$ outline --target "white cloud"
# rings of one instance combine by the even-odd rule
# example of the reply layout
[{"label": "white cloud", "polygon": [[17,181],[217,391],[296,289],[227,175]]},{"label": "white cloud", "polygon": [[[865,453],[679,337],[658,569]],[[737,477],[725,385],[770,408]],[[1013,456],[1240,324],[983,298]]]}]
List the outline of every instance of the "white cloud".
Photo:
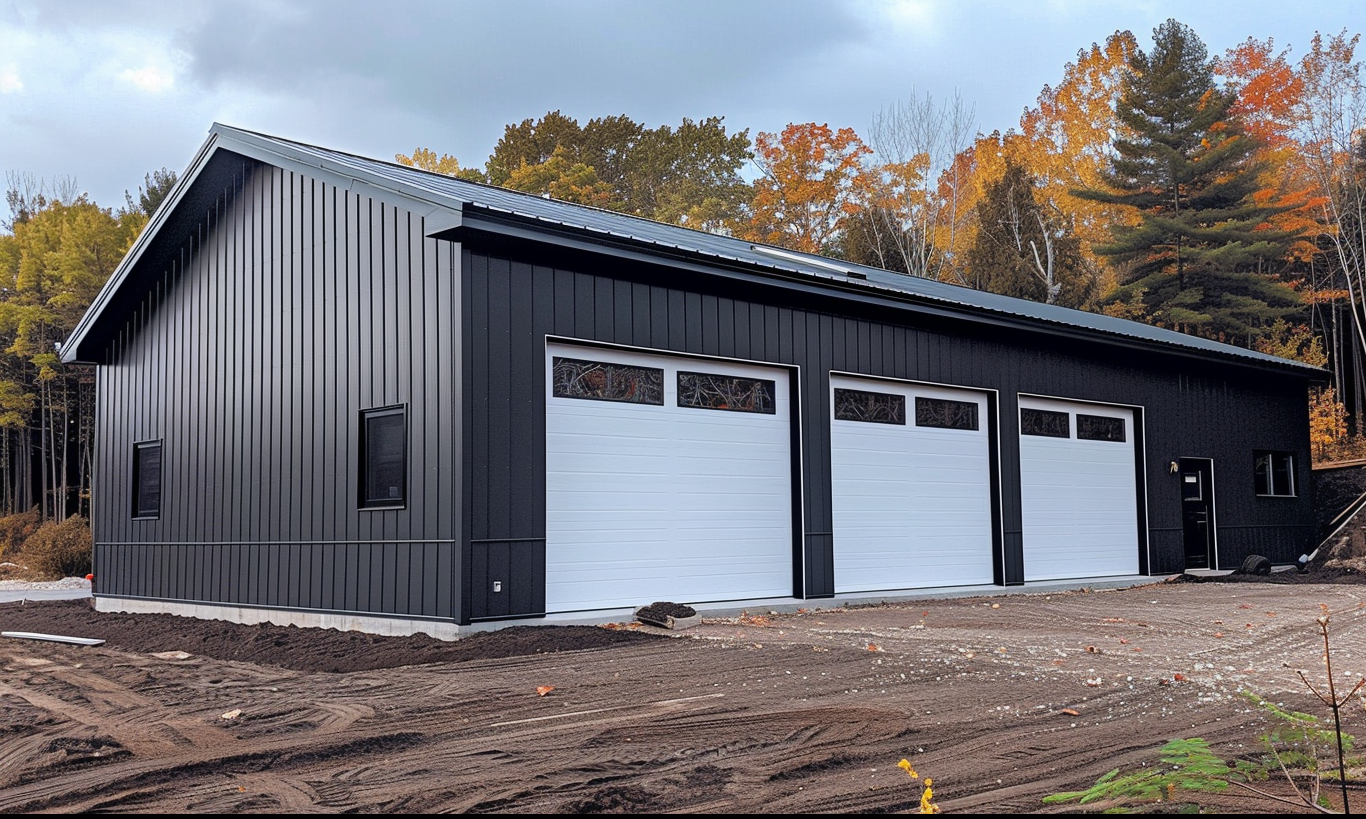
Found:
[{"label": "white cloud", "polygon": [[896,0],[885,7],[885,12],[887,19],[897,30],[912,30],[932,28],[936,22],[938,8],[933,3],[922,0]]},{"label": "white cloud", "polygon": [[136,69],[127,69],[119,73],[119,78],[145,91],[152,93],[160,93],[173,87],[175,83],[175,78],[172,72],[152,66],[146,66]]},{"label": "white cloud", "polygon": [[24,88],[24,84],[16,72],[12,70],[4,70],[0,72],[0,94],[20,93]]}]

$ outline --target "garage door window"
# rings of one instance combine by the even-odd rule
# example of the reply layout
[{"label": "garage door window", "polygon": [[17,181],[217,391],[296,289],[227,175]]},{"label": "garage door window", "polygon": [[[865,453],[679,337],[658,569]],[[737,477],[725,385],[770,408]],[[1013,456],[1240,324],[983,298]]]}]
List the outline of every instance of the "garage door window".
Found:
[{"label": "garage door window", "polygon": [[1126,439],[1124,419],[1105,416],[1099,416],[1077,413],[1076,418],[1078,439],[1124,443]]},{"label": "garage door window", "polygon": [[679,407],[774,415],[776,411],[774,398],[775,382],[770,380],[691,372],[679,371],[677,375],[678,381],[677,403]]},{"label": "garage door window", "polygon": [[1290,497],[1295,496],[1294,475],[1294,457],[1291,453],[1262,451],[1255,453],[1254,464],[1255,494],[1266,496],[1279,496]]},{"label": "garage door window", "polygon": [[835,388],[834,393],[834,416],[836,420],[901,425],[906,424],[905,397],[900,395],[857,390]]},{"label": "garage door window", "polygon": [[916,417],[915,426],[922,427],[976,431],[979,427],[977,403],[922,397],[918,396],[915,400]]},{"label": "garage door window", "polygon": [[1070,438],[1069,421],[1069,414],[1065,412],[1026,408],[1021,408],[1021,434],[1034,436],[1064,438]]},{"label": "garage door window", "polygon": [[663,406],[663,370],[658,368],[631,366],[599,361],[566,358],[555,356],[552,365],[552,392],[555,397]]}]

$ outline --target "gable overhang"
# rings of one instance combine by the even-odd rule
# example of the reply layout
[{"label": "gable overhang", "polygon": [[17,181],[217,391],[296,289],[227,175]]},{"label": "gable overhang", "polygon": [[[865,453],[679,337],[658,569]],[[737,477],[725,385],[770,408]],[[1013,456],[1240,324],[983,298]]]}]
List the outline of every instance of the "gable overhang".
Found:
[{"label": "gable overhang", "polygon": [[256,135],[216,125],[209,136],[68,337],[57,349],[63,363],[105,364],[109,342],[182,251],[187,242],[226,193],[230,204],[245,165],[272,165],[308,175],[347,191],[369,195],[404,207],[424,218],[429,231],[448,231],[461,225],[460,202],[434,201],[410,186],[378,183],[323,163],[315,164]]}]

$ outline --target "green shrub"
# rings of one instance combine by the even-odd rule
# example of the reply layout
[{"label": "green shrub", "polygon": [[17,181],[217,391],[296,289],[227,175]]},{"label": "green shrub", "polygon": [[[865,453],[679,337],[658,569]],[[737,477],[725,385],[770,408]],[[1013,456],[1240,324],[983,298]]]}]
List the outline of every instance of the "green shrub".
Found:
[{"label": "green shrub", "polygon": [[12,555],[19,551],[22,546],[37,530],[40,524],[39,510],[35,507],[26,512],[0,517],[0,556],[7,555]]},{"label": "green shrub", "polygon": [[82,516],[75,515],[60,523],[53,521],[46,522],[25,542],[23,550],[27,563],[36,575],[43,579],[58,579],[71,576],[83,576],[91,572],[92,558],[92,538],[88,523]]}]

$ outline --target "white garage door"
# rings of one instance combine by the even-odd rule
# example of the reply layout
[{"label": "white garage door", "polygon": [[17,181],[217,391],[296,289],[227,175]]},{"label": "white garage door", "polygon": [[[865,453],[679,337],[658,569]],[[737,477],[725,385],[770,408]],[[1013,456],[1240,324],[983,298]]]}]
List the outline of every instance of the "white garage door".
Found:
[{"label": "white garage door", "polygon": [[831,436],[835,591],[854,592],[993,583],[990,451],[986,393],[913,384],[832,376],[832,407]]},{"label": "white garage door", "polygon": [[683,603],[791,596],[793,592],[792,495],[788,374],[783,370],[745,364],[562,345],[547,345],[547,526],[546,605],[548,613],[623,607],[665,600]]},{"label": "white garage door", "polygon": [[1120,407],[1023,397],[1019,398],[1024,570],[1025,580],[1035,580],[1138,574],[1137,498],[1133,412]]}]

